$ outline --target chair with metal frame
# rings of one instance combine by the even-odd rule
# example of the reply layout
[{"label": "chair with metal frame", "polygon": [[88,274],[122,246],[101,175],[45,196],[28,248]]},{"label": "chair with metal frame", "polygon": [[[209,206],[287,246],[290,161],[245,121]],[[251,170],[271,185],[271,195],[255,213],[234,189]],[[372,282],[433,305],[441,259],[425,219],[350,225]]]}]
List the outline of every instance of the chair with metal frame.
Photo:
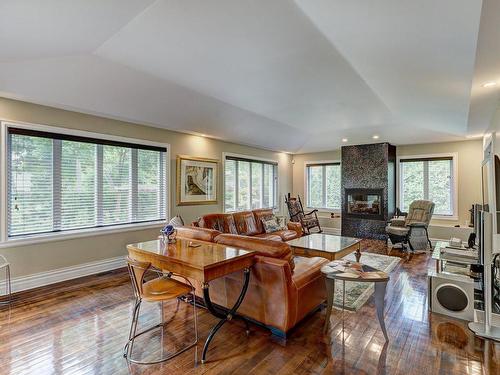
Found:
[{"label": "chair with metal frame", "polygon": [[[170,273],[164,273],[157,269],[152,267],[150,263],[146,262],[137,261],[128,257],[127,262],[128,268],[132,283],[135,298],[135,302],[129,334],[129,339],[124,348],[124,357],[130,362],[137,364],[154,364],[166,361],[178,355],[195,346],[198,341],[197,323],[195,289],[189,280],[183,276]],[[163,329],[170,321],[164,322],[163,307],[163,302],[175,299],[177,299],[177,310],[179,307],[179,297],[187,295],[191,293],[193,307],[195,340],[181,349],[167,356],[148,362],[135,359],[132,358],[133,345],[136,338],[159,327],[163,333]],[[137,328],[140,308],[142,301],[151,302],[160,302],[161,306],[161,323],[137,333]],[[154,272],[158,276],[146,282],[145,277],[148,271]],[[184,279],[187,283],[176,280],[180,277]]]},{"label": "chair with metal frame", "polygon": [[0,300],[0,305],[3,305],[10,304],[12,292],[11,287],[10,263],[7,260],[3,255],[0,255],[0,269],[4,268],[5,270],[5,288],[6,294],[4,295],[8,298],[5,300]]},{"label": "chair with metal frame", "polygon": [[432,251],[432,244],[429,238],[428,231],[428,227],[433,214],[435,205],[432,201],[426,200],[415,200],[410,204],[408,213],[402,212],[397,208],[396,217],[390,220],[386,228],[386,232],[392,244],[402,243],[402,250],[406,250],[407,243],[411,251],[419,250],[429,246]]}]

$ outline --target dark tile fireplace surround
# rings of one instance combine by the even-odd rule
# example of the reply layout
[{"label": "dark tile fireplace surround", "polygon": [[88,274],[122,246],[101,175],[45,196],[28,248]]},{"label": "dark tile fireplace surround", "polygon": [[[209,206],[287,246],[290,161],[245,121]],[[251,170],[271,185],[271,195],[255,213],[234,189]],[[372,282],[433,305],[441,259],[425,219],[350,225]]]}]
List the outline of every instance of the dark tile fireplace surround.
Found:
[{"label": "dark tile fireplace surround", "polygon": [[342,147],[341,177],[342,181],[342,221],[341,234],[346,236],[386,240],[385,228],[387,220],[394,214],[396,203],[396,147],[386,143]]}]

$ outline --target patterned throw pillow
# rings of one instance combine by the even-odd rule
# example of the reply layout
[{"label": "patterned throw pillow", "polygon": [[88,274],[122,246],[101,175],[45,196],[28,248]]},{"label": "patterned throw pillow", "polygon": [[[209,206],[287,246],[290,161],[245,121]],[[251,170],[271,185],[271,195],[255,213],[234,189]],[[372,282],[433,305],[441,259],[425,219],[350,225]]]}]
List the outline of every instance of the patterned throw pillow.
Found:
[{"label": "patterned throw pillow", "polygon": [[260,219],[262,220],[262,224],[266,233],[272,233],[280,230],[284,230],[285,229],[280,223],[278,218],[274,215],[268,217]]},{"label": "patterned throw pillow", "polygon": [[173,226],[175,228],[179,227],[184,226],[184,222],[181,216],[180,215],[176,215],[176,216],[172,218],[169,222],[169,224]]}]

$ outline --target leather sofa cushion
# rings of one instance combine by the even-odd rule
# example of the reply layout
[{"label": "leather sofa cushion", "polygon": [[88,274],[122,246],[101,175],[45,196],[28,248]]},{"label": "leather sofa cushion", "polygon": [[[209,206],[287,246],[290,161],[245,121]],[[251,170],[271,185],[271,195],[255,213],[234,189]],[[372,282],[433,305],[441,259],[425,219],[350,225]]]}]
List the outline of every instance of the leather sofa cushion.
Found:
[{"label": "leather sofa cushion", "polygon": [[264,229],[262,224],[262,220],[263,218],[267,218],[273,215],[273,210],[271,209],[256,209],[251,212],[253,213],[256,224],[256,226],[258,233],[263,233]]},{"label": "leather sofa cushion", "polygon": [[241,212],[237,212],[233,214],[234,219],[236,226],[237,231],[239,235],[253,236],[262,233],[262,231],[259,231],[257,227],[256,222],[254,215],[252,211],[243,211]]},{"label": "leather sofa cushion", "polygon": [[262,233],[254,236],[254,237],[259,238],[268,239],[266,240],[280,241],[281,243],[282,239],[281,236],[278,235],[274,233]]},{"label": "leather sofa cushion", "polygon": [[212,229],[193,227],[182,226],[177,228],[177,236],[183,238],[209,242],[214,242],[214,239],[222,233],[216,230]]},{"label": "leather sofa cushion", "polygon": [[297,238],[298,236],[296,231],[285,229],[287,230],[282,230],[271,233],[274,235],[278,235],[284,241],[288,241]]},{"label": "leather sofa cushion", "polygon": [[201,217],[200,221],[198,223],[200,227],[205,228],[217,230],[223,233],[238,234],[238,232],[235,225],[234,218],[232,214],[209,214]]},{"label": "leather sofa cushion", "polygon": [[295,266],[291,249],[289,245],[281,241],[270,241],[267,239],[260,238],[226,234],[221,234],[214,239],[216,243],[243,249],[256,251],[257,255],[280,259],[287,260],[292,270],[293,270]]}]

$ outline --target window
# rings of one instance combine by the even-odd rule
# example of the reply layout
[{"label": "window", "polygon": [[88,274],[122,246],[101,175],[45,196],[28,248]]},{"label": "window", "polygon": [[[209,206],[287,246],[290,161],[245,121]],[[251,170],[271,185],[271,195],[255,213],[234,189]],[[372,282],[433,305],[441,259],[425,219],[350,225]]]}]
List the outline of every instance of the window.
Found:
[{"label": "window", "polygon": [[7,234],[9,238],[20,236],[123,224],[128,224],[164,220],[166,216],[166,181],[165,176],[166,148],[38,131],[21,128],[8,127],[7,168]]},{"label": "window", "polygon": [[231,156],[226,156],[225,161],[225,180],[224,192],[225,210],[228,212],[254,209],[261,208],[275,208],[277,200],[277,163],[243,158]]},{"label": "window", "polygon": [[432,200],[435,204],[434,215],[455,216],[454,189],[454,163],[453,156],[444,156],[442,157],[414,158],[400,159],[400,209],[407,212],[412,201],[420,199]]},{"label": "window", "polygon": [[329,209],[337,210],[341,208],[341,174],[340,163],[325,163],[321,164],[306,164],[306,184],[307,206],[312,208]]}]

